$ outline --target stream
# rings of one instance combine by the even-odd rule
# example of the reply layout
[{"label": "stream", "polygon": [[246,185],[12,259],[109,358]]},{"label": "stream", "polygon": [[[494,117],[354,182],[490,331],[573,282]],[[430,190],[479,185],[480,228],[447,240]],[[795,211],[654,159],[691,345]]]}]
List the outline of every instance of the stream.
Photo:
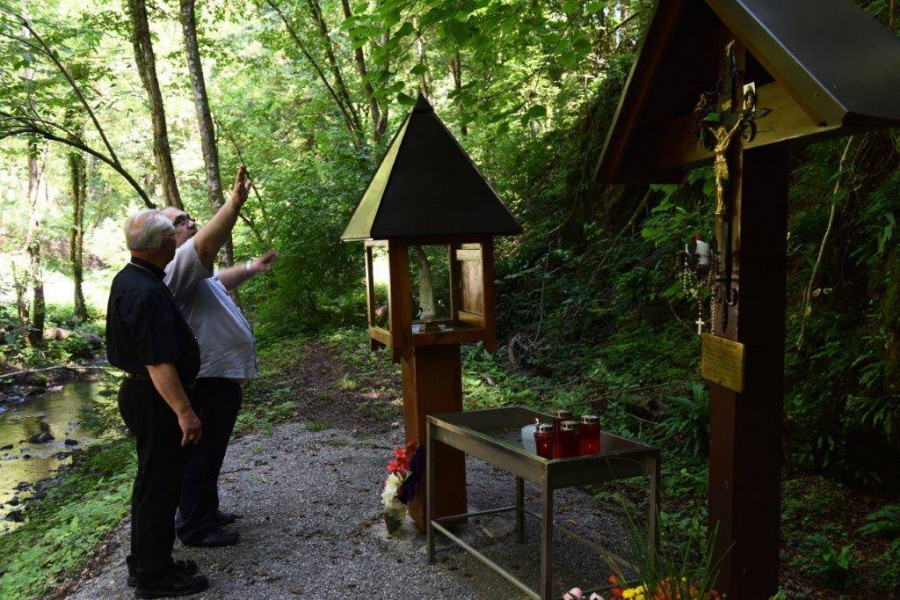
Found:
[{"label": "stream", "polygon": [[22,519],[23,503],[36,494],[35,484],[42,480],[54,477],[62,466],[71,464],[73,455],[102,440],[118,437],[115,385],[108,377],[97,381],[68,383],[53,391],[15,403],[0,405],[0,535],[16,527]]}]

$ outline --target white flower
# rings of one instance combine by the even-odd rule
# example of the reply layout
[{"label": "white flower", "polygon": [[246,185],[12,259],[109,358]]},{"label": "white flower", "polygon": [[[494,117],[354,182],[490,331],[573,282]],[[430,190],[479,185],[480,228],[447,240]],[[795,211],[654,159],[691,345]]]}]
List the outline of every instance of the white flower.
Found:
[{"label": "white flower", "polygon": [[397,492],[403,480],[397,474],[390,474],[386,481],[384,490],[382,494],[382,502],[386,510],[392,509],[397,504],[401,504],[397,499]]}]

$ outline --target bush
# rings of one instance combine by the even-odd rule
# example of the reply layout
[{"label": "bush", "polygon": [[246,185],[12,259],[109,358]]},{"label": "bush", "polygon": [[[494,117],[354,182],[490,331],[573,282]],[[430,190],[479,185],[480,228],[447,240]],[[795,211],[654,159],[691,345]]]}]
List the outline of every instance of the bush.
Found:
[{"label": "bush", "polygon": [[691,398],[682,396],[670,398],[669,414],[661,424],[666,439],[672,444],[693,456],[704,456],[708,454],[710,421],[709,412],[709,394],[706,384],[698,383],[693,385],[691,389],[692,393]]}]

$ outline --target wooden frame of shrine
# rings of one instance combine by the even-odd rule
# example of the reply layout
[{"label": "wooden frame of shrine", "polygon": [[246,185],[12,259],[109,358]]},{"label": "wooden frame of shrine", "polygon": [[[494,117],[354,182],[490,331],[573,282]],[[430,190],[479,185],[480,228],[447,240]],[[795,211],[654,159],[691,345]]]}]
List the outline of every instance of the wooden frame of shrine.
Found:
[{"label": "wooden frame of shrine", "polygon": [[[496,347],[493,283],[493,240],[491,236],[454,236],[445,240],[447,244],[437,244],[433,238],[420,239],[365,240],[365,250],[368,324],[371,349],[390,347],[393,360],[399,363],[403,347],[482,342],[491,353]],[[410,281],[410,247],[421,256],[421,246],[443,246],[449,277],[449,314],[446,318],[427,319],[415,317],[411,302],[412,292]],[[389,277],[379,283],[387,289],[386,298],[379,301],[377,274],[378,251],[388,264]]]},{"label": "wooden frame of shrine", "polygon": [[703,335],[703,374],[711,380],[709,502],[709,528],[718,527],[717,552],[724,557],[717,585],[734,600],[768,598],[777,591],[782,451],[782,408],[785,329],[785,280],[789,147],[818,139],[900,124],[900,43],[888,30],[849,0],[658,0],[596,169],[601,181],[624,183],[681,182],[689,169],[714,164],[717,188],[715,233],[721,262],[716,317],[711,332]]},{"label": "wooden frame of shrine", "polygon": [[[371,348],[388,347],[393,360],[402,364],[406,440],[425,444],[426,418],[429,414],[462,411],[460,343],[482,342],[489,352],[496,348],[494,305],[493,236],[521,234],[521,228],[508,209],[431,107],[422,94],[394,137],[343,234],[343,241],[363,241],[365,246],[368,328]],[[430,270],[424,248],[443,245],[449,283],[445,317],[414,315],[410,257],[416,254],[420,287],[423,268]],[[435,499],[435,514],[440,517],[467,513],[464,454],[439,444],[434,458],[443,479],[441,497]],[[419,528],[424,528],[424,491],[421,487],[409,510]],[[377,252],[388,271],[378,268]]]}]

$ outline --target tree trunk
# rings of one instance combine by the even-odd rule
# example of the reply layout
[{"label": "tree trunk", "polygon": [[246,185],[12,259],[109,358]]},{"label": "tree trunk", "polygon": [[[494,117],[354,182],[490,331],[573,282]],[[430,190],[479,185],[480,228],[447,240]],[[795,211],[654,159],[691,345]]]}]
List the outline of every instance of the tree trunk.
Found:
[{"label": "tree trunk", "polygon": [[418,64],[426,68],[418,75],[419,83],[419,91],[427,98],[431,97],[428,90],[426,75],[427,75],[426,52],[425,45],[421,35],[418,19],[414,17],[413,23]]},{"label": "tree trunk", "polygon": [[[373,135],[373,140],[376,144],[380,142],[384,131],[379,131],[380,117],[380,111],[373,87],[370,82],[366,80],[368,74],[364,56],[363,47],[359,45],[354,52],[356,69],[361,79],[364,94],[369,104],[369,112],[372,125]],[[352,17],[351,9],[349,4],[349,0],[341,0],[344,15],[347,20]]]},{"label": "tree trunk", "polygon": [[46,314],[42,274],[39,233],[40,223],[39,217],[40,201],[39,191],[41,176],[41,170],[39,164],[39,151],[37,139],[31,138],[28,144],[28,170],[29,174],[27,206],[27,223],[25,245],[25,250],[28,260],[28,280],[32,289],[32,304],[31,317],[28,327],[27,343],[34,348],[42,345],[44,324]]},{"label": "tree trunk", "polygon": [[318,0],[307,0],[311,14],[317,26],[325,54],[335,82],[334,87],[345,106],[355,129],[361,133],[362,128],[356,108],[353,104],[336,58],[332,41],[328,33],[328,28],[323,16]]},{"label": "tree trunk", "polygon": [[[387,101],[382,108],[382,109],[376,129],[376,133],[380,140],[382,136],[383,136],[387,129],[389,120],[389,104]],[[390,32],[388,31],[382,35],[382,45],[386,44],[390,39]],[[389,61],[385,61],[384,69],[389,70],[390,65]]]},{"label": "tree trunk", "polygon": [[89,320],[83,293],[83,250],[84,228],[84,213],[86,198],[87,185],[85,156],[81,152],[73,151],[68,154],[68,161],[72,194],[73,219],[70,234],[70,259],[74,285],[74,313],[77,320],[83,322]]},{"label": "tree trunk", "polygon": [[29,310],[26,298],[27,292],[27,272],[24,278],[20,276],[15,262],[11,263],[12,274],[16,298],[18,319],[21,326],[27,329],[29,321]]},{"label": "tree trunk", "polygon": [[155,58],[150,32],[145,0],[127,0],[126,6],[131,22],[131,38],[135,55],[135,60],[140,77],[148,96],[153,132],[153,149],[157,170],[161,183],[166,204],[184,210],[180,196],[175,175],[167,132],[167,128],[164,104],[156,71]]},{"label": "tree trunk", "polygon": [[353,137],[354,147],[359,148],[363,145],[364,139],[363,133],[359,128],[354,125],[353,117],[348,112],[349,107],[346,106],[338,93],[327,79],[322,69],[306,47],[305,43],[299,36],[288,20],[286,16],[276,3],[272,0],[265,0],[268,5],[277,13],[284,24],[289,34],[303,55],[313,67],[320,80],[326,88],[334,101],[343,118],[346,127]]},{"label": "tree trunk", "polygon": [[[202,151],[205,163],[208,194],[211,207],[216,211],[224,204],[224,198],[219,170],[219,160],[213,120],[210,112],[196,30],[195,0],[180,0],[180,20],[182,25],[186,55],[199,127]],[[230,234],[223,249],[223,261],[226,266],[233,264],[233,243]]]},{"label": "tree trunk", "polygon": [[459,114],[460,124],[460,131],[462,136],[466,137],[468,133],[466,116],[462,94],[461,63],[460,53],[457,49],[451,60],[451,67],[454,83],[454,87],[456,94],[456,102]]}]

